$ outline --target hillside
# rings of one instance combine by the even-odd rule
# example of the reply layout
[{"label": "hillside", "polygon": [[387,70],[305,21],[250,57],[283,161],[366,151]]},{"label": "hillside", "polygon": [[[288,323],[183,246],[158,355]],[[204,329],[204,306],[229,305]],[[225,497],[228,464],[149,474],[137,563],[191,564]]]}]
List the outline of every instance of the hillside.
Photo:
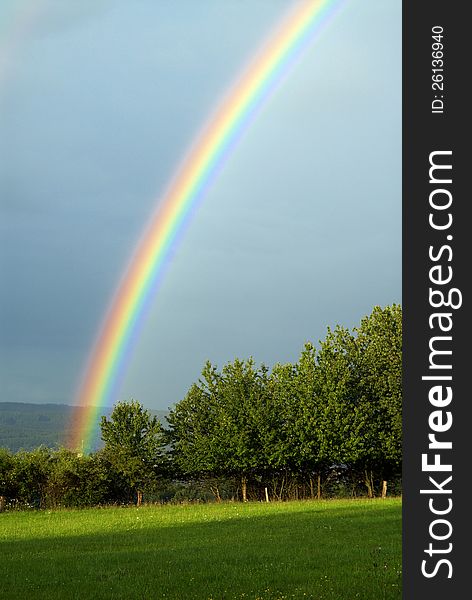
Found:
[{"label": "hillside", "polygon": [[[67,438],[73,406],[62,404],[43,404],[0,402],[0,446],[15,452],[21,449],[31,450],[41,445],[53,448],[64,444]],[[157,416],[162,422],[168,411],[157,411],[151,410],[152,414]],[[100,412],[108,417],[111,412],[112,408],[105,408]]]}]

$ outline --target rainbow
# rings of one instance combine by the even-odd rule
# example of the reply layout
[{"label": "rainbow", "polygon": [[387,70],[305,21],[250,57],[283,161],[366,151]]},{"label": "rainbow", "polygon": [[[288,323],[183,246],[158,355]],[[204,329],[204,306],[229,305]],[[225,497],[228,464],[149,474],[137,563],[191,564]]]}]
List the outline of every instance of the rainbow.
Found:
[{"label": "rainbow", "polygon": [[191,214],[213,180],[234,146],[257,112],[329,17],[341,3],[334,0],[303,0],[294,4],[227,94],[192,145],[159,203],[158,208],[140,240],[109,308],[90,356],[76,400],[76,408],[71,425],[72,432],[69,447],[88,451],[98,431],[98,417],[101,407],[110,406],[119,387],[125,365],[150,301],[154,296],[171,253]]}]

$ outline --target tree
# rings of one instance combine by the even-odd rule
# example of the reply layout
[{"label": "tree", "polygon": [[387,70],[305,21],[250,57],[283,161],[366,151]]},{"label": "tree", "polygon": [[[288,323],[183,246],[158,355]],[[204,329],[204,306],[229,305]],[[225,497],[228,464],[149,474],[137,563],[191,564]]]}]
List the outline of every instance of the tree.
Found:
[{"label": "tree", "polygon": [[[294,389],[295,374],[296,370],[293,364],[287,363],[285,364],[275,364],[264,387],[266,392],[261,394],[260,405],[256,410],[258,418],[256,422],[260,438],[260,445],[262,449],[262,459],[265,463],[266,477],[270,476],[272,496],[281,499],[288,486],[290,475],[299,473],[300,447],[298,441],[296,428],[299,411],[299,405]],[[263,463],[259,468],[264,473]]]},{"label": "tree", "polygon": [[402,313],[400,305],[394,305],[383,308],[376,306],[370,315],[362,319],[360,326],[356,330],[357,368],[359,375],[360,398],[367,408],[366,412],[368,420],[365,429],[365,437],[369,439],[372,462],[385,482],[393,472],[399,471],[402,459]]},{"label": "tree", "polygon": [[60,448],[51,454],[50,461],[50,470],[45,494],[48,506],[86,506],[97,505],[107,501],[110,487],[111,474],[107,464],[101,458],[101,452],[88,455],[82,455],[65,448]]},{"label": "tree", "polygon": [[317,499],[321,498],[322,484],[322,477],[329,472],[332,460],[323,444],[322,431],[323,417],[325,405],[323,396],[320,394],[317,361],[317,354],[314,347],[311,343],[306,343],[298,361],[295,365],[291,394],[291,401],[287,404],[291,406],[293,435],[295,442],[295,464],[297,471],[302,473],[309,480],[311,498],[315,496],[314,487],[315,480],[317,489],[316,493]]},{"label": "tree", "polygon": [[360,326],[351,332],[338,326],[334,331],[328,330],[328,334],[321,346],[317,361],[318,369],[317,377],[319,386],[318,393],[324,401],[324,414],[320,421],[320,429],[325,452],[333,462],[343,464],[362,474],[369,496],[374,496],[374,479],[385,477],[401,464],[401,412],[402,392],[401,355],[402,345],[401,308],[397,305],[385,308],[375,307],[371,315],[363,319]]},{"label": "tree", "polygon": [[103,415],[101,419],[101,437],[105,443],[104,454],[116,470],[124,477],[132,494],[136,494],[138,507],[142,501],[144,487],[155,479],[159,468],[163,460],[163,449],[165,445],[164,429],[155,416],[151,415],[139,402],[133,400],[129,402],[118,402],[114,407],[109,420]]},{"label": "tree", "polygon": [[323,476],[337,472],[355,476],[357,485],[360,473],[370,497],[375,494],[374,480],[385,480],[389,475],[398,474],[401,461],[401,308],[394,305],[386,308],[375,307],[371,315],[363,319],[359,327],[352,330],[339,326],[329,331],[317,352],[312,344],[306,343],[297,364],[275,365],[271,372],[264,366],[256,369],[252,359],[227,363],[220,373],[208,362],[203,370],[202,377],[170,414],[169,419],[174,461],[183,475],[211,478],[236,478],[240,481],[243,499],[247,498],[248,483],[271,481],[273,496],[280,498],[288,495],[287,483],[298,494],[300,480],[309,481],[311,497],[321,496]]},{"label": "tree", "polygon": [[[219,375],[215,367],[208,360],[202,371],[202,376],[199,381],[191,386],[187,394],[169,413],[167,420],[170,426],[169,434],[172,447],[171,453],[175,472],[188,476],[218,477],[221,473],[221,454],[217,440],[218,387]],[[218,499],[218,490],[215,495]]]},{"label": "tree", "polygon": [[[187,395],[170,413],[168,419],[171,429],[174,461],[185,475],[219,478],[218,477],[237,477],[241,483],[242,500],[247,500],[247,486],[248,478],[266,468],[261,437],[264,430],[261,423],[262,414],[261,410],[267,376],[266,368],[262,368],[258,372],[254,367],[254,361],[250,359],[244,362],[237,359],[232,363],[225,365],[220,373],[208,361],[202,372],[202,378],[192,386]],[[217,487],[214,494],[219,497]]]},{"label": "tree", "polygon": [[14,463],[14,458],[8,450],[0,447],[0,513],[5,509],[7,498],[12,496],[12,483],[11,479]]},{"label": "tree", "polygon": [[19,451],[14,457],[13,469],[11,475],[14,491],[16,501],[21,505],[26,505],[38,508],[44,508],[47,504],[47,485],[51,470],[51,450],[42,446],[32,451]]},{"label": "tree", "polygon": [[254,362],[252,358],[245,361],[237,359],[223,367],[218,387],[219,401],[219,407],[217,425],[218,446],[222,451],[222,465],[228,475],[235,476],[240,480],[242,497],[243,501],[247,501],[247,484],[249,477],[265,470],[266,466],[263,438],[264,431],[261,425],[261,409],[264,403],[267,375],[265,366],[259,370],[255,369]]}]

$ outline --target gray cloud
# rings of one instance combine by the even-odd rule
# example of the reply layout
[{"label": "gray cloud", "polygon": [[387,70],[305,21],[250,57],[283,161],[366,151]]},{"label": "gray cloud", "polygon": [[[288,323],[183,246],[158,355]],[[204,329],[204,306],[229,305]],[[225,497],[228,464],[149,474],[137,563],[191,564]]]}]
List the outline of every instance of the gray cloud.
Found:
[{"label": "gray cloud", "polygon": [[[5,400],[73,402],[73,391],[111,295],[146,222],[189,142],[285,2],[238,2],[76,2],[56,2],[49,3],[47,22],[21,51],[0,105],[0,137],[1,275],[0,310],[3,396]],[[335,322],[352,326],[375,305],[401,301],[400,97],[400,9],[395,1],[354,0],[341,12],[261,112],[215,180],[178,245],[127,369],[121,395],[134,397],[157,409],[181,399],[208,357],[219,364],[248,353],[265,362],[295,360],[305,339],[317,342]]]}]

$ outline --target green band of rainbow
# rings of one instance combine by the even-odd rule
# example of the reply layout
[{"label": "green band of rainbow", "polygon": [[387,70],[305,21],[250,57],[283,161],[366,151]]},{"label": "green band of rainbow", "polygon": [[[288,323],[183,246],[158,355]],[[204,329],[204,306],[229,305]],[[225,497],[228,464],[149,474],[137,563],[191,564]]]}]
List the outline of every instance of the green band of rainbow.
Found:
[{"label": "green band of rainbow", "polygon": [[76,402],[77,409],[73,417],[73,432],[70,447],[89,449],[98,426],[97,417],[102,406],[109,406],[126,362],[126,358],[149,299],[153,297],[167,259],[178,235],[188,217],[242,132],[247,126],[258,107],[264,102],[319,29],[340,3],[333,0],[305,0],[297,3],[279,25],[228,94],[193,145],[167,190],[154,217],[140,241],[109,309],[91,355]]}]

